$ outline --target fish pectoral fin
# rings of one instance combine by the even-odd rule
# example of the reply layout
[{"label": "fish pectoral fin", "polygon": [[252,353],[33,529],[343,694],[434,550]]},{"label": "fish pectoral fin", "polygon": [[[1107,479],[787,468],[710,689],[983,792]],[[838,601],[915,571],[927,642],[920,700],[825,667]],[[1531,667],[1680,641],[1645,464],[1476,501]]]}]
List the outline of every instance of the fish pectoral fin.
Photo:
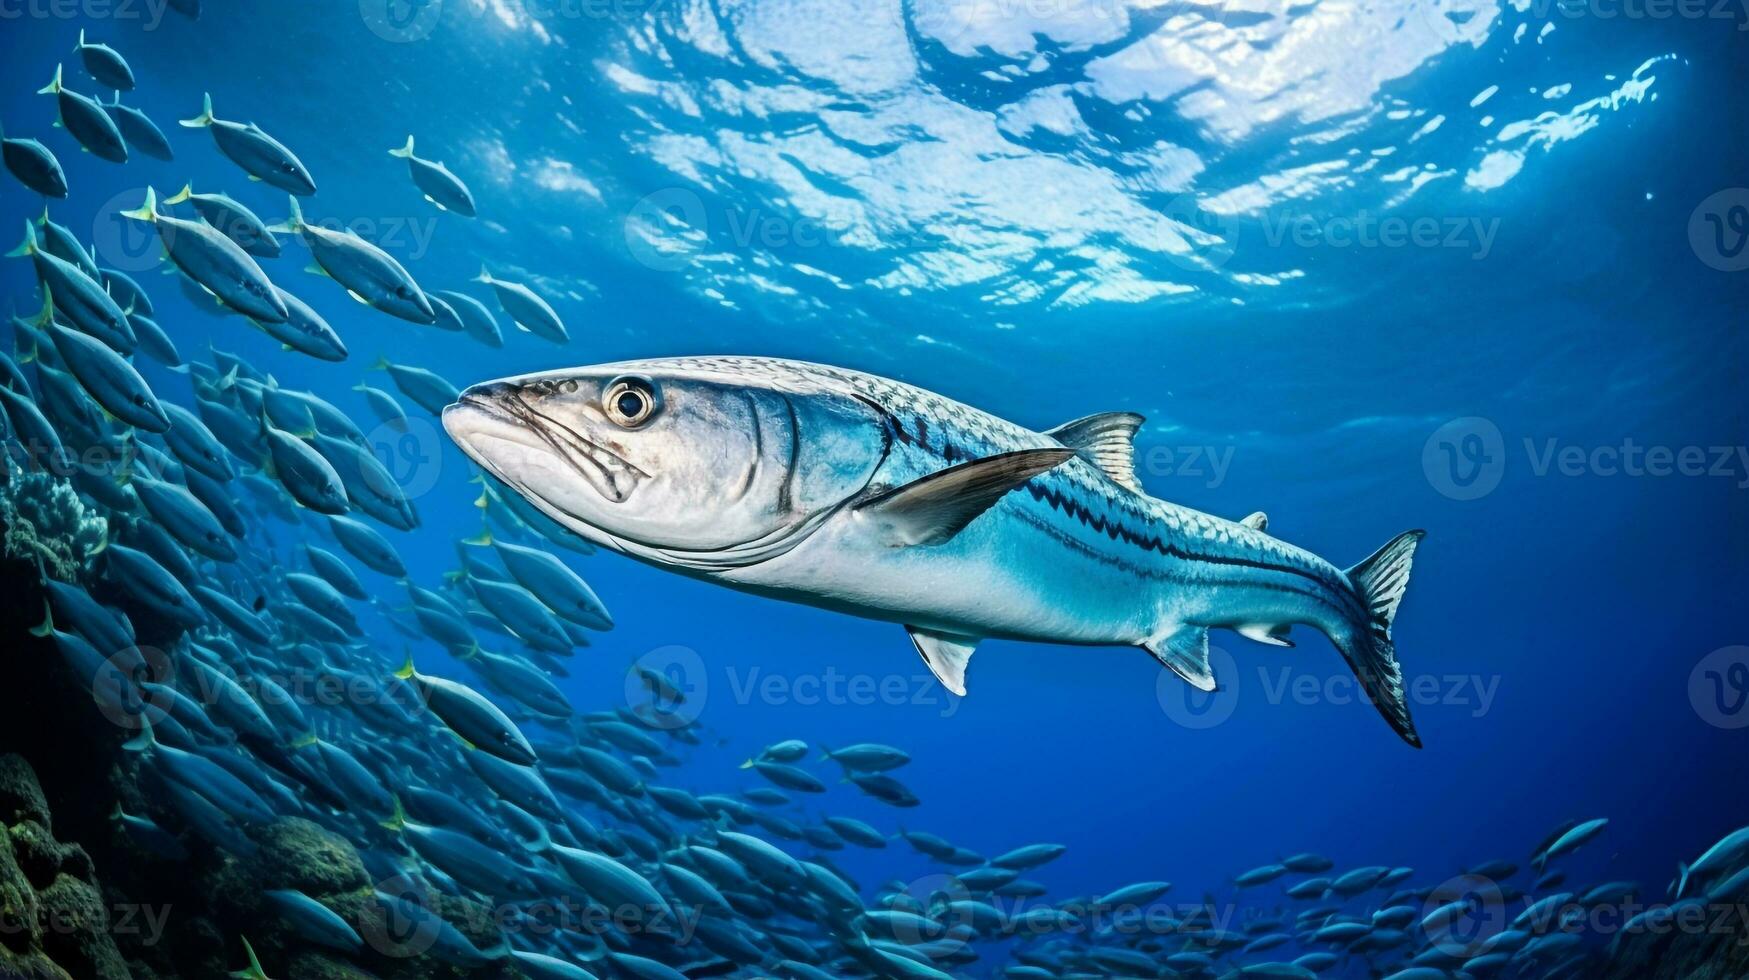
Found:
[{"label": "fish pectoral fin", "polygon": [[907,625],[908,634],[920,655],[942,685],[953,693],[962,697],[966,695],[965,670],[981,638],[942,633]]},{"label": "fish pectoral fin", "polygon": [[1242,525],[1257,531],[1266,531],[1268,524],[1268,519],[1266,514],[1261,511],[1252,513],[1238,522]]},{"label": "fish pectoral fin", "polygon": [[1239,625],[1235,631],[1246,638],[1269,645],[1292,648],[1295,644],[1285,636],[1290,626],[1284,624],[1276,625],[1261,623]]},{"label": "fish pectoral fin", "polygon": [[940,544],[953,537],[1010,491],[1072,457],[1074,450],[1046,448],[1015,451],[955,465],[877,494],[856,506],[858,514],[882,523],[891,546]]},{"label": "fish pectoral fin", "polygon": [[1207,627],[1184,625],[1162,637],[1146,642],[1144,646],[1154,657],[1188,683],[1202,691],[1213,692],[1216,686],[1209,660]]},{"label": "fish pectoral fin", "polygon": [[1113,412],[1087,416],[1047,430],[1045,434],[1074,449],[1116,483],[1136,493],[1143,492],[1134,468],[1134,437],[1145,420],[1143,416],[1128,412]]}]

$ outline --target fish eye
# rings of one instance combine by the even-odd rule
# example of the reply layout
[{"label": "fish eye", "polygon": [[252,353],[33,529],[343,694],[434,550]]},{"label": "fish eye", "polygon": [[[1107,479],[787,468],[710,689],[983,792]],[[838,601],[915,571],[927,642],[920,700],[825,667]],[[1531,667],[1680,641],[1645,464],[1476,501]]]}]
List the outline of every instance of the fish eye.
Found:
[{"label": "fish eye", "polygon": [[631,428],[643,425],[655,414],[659,406],[656,392],[648,380],[636,377],[622,377],[610,383],[606,390],[603,400],[604,411],[613,422],[624,427]]}]

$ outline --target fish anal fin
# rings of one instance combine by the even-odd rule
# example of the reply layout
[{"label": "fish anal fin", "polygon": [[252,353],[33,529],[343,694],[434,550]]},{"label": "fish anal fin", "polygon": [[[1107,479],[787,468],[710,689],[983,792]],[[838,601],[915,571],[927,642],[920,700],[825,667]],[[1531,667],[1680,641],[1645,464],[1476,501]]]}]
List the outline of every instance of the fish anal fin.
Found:
[{"label": "fish anal fin", "polygon": [[1200,690],[1211,693],[1217,686],[1209,662],[1208,629],[1202,626],[1184,625],[1169,633],[1143,644],[1154,657],[1188,683]]},{"label": "fish anal fin", "polygon": [[1134,468],[1134,437],[1145,420],[1143,416],[1128,412],[1113,412],[1087,416],[1058,426],[1044,433],[1076,451],[1118,484],[1136,493],[1143,492]]},{"label": "fish anal fin", "polygon": [[951,692],[962,697],[966,695],[965,670],[980,638],[937,632],[907,625],[908,634],[923,660],[930,668],[940,683]]},{"label": "fish anal fin", "polygon": [[890,546],[939,544],[953,537],[1008,493],[1033,478],[1074,456],[1073,449],[1044,448],[1009,452],[955,465],[875,495],[857,506],[857,515],[878,522]]}]

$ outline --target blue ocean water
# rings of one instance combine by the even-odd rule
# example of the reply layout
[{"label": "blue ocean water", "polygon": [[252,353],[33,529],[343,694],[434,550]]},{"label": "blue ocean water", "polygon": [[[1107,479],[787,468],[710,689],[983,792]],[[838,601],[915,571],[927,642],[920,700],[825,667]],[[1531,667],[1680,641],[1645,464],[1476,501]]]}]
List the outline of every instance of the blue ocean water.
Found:
[{"label": "blue ocean water", "polygon": [[[746,353],[816,360],[898,378],[1039,429],[1097,411],[1142,412],[1137,461],[1148,493],[1230,518],[1266,510],[1273,533],[1346,566],[1411,526],[1429,531],[1395,633],[1425,749],[1407,748],[1380,721],[1325,640],[1302,629],[1290,651],[1217,634],[1218,694],[1196,696],[1141,651],[988,642],[974,659],[964,700],[939,688],[897,627],[734,593],[602,553],[575,560],[618,623],[572,661],[564,687],[580,710],[613,710],[640,696],[626,669],[640,658],[672,668],[709,736],[665,781],[701,793],[762,785],[738,763],[779,739],[900,745],[916,760],[899,773],[923,804],[897,811],[840,784],[800,809],[935,833],[987,855],[1039,840],[1067,844],[1067,856],[1033,875],[1063,897],[1158,877],[1187,897],[1231,894],[1233,874],[1308,849],[1349,865],[1413,866],[1433,880],[1494,857],[1520,861],[1562,820],[1610,817],[1606,838],[1572,859],[1573,879],[1640,881],[1658,895],[1677,866],[1744,821],[1749,567],[1743,318],[1749,303],[1748,15],[1736,5],[1687,16],[1619,3],[1120,4],[1117,0],[533,3],[515,0],[207,5],[198,23],[139,3],[6,8],[0,118],[7,136],[38,136],[63,160],[73,193],[49,212],[146,285],[185,356],[215,346],[369,419],[356,383],[392,388],[376,358],[429,368],[459,385],[537,369],[680,353]],[[197,311],[117,211],[183,187],[230,193],[271,221],[285,216],[285,196],[245,177],[193,128],[205,91],[220,118],[254,121],[296,151],[318,181],[305,216],[354,228],[398,257],[425,287],[467,289],[482,264],[547,296],[573,335],[566,346],[515,333],[500,350],[382,316],[311,275],[296,243],[267,270],[330,319],[352,352],[341,365],[300,358],[241,321]],[[177,159],[114,165],[80,154],[37,89],[65,62],[68,85],[92,92],[71,51],[80,30],[123,51],[141,82],[127,97],[167,131]],[[423,526],[393,538],[419,583],[436,588],[481,520],[471,466],[433,423],[378,445],[415,497]],[[480,217],[439,213],[388,153],[408,136],[471,185]],[[838,859],[867,886],[939,870],[902,846]],[[36,308],[28,262],[8,262],[0,283],[20,314]],[[20,229],[42,200],[5,182],[0,229]],[[373,619],[384,664],[399,662],[403,638]],[[145,365],[155,389],[180,398],[188,378]],[[418,652],[422,668],[467,676],[432,647]],[[401,588],[375,578],[385,605],[402,605]]]}]

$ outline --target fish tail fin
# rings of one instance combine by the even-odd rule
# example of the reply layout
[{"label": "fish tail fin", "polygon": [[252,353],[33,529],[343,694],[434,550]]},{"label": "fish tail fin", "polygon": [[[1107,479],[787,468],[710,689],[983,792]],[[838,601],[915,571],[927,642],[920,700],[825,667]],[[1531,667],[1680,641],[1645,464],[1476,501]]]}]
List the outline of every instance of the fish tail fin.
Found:
[{"label": "fish tail fin", "polygon": [[486,267],[482,264],[480,274],[470,281],[481,283],[489,284],[493,282],[492,276]]},{"label": "fish tail fin", "polygon": [[390,155],[400,158],[411,158],[414,153],[414,136],[410,133],[405,144],[402,148],[389,150]]},{"label": "fish tail fin", "polygon": [[185,183],[182,189],[172,196],[164,200],[163,203],[166,207],[182,203],[190,199],[193,193],[192,187],[192,183]]},{"label": "fish tail fin", "polygon": [[402,803],[397,794],[391,794],[392,806],[391,816],[383,821],[379,821],[379,825],[388,830],[395,832],[401,831],[406,823],[406,814]]},{"label": "fish tail fin", "polygon": [[319,740],[317,733],[313,730],[289,742],[288,748],[295,749],[299,749],[309,747],[316,744]]},{"label": "fish tail fin", "polygon": [[52,614],[52,609],[45,598],[44,605],[44,618],[42,622],[29,630],[30,634],[37,637],[51,637],[55,631],[55,627]]},{"label": "fish tail fin", "polygon": [[149,718],[143,713],[137,716],[141,727],[140,732],[123,743],[122,748],[127,751],[134,752],[144,752],[157,743]]},{"label": "fish tail fin", "polygon": [[76,53],[86,46],[85,37],[85,31],[81,27],[78,38],[74,51]]},{"label": "fish tail fin", "polygon": [[239,939],[242,945],[248,960],[248,966],[243,969],[230,973],[230,977],[236,980],[269,980],[247,938],[239,935]]},{"label": "fish tail fin", "polygon": [[37,94],[45,94],[58,95],[62,90],[62,66],[58,64],[55,71],[53,78],[48,85],[38,90]]},{"label": "fish tail fin", "polygon": [[52,293],[45,287],[43,291],[43,304],[39,312],[26,321],[30,326],[40,329],[45,329],[53,323],[55,310]]},{"label": "fish tail fin", "polygon": [[1679,862],[1678,869],[1678,875],[1673,898],[1680,899],[1683,895],[1686,889],[1688,882],[1690,873],[1690,869],[1686,862]]},{"label": "fish tail fin", "polygon": [[755,759],[749,758],[740,764],[738,768],[743,769],[749,769],[753,767],[755,763]]},{"label": "fish tail fin", "polygon": [[414,660],[410,648],[406,652],[405,662],[402,667],[396,670],[393,675],[396,679],[407,680],[415,676]]},{"label": "fish tail fin", "polygon": [[121,216],[155,223],[157,205],[155,191],[150,185],[146,189],[146,196],[143,205],[137,209],[120,211]]},{"label": "fish tail fin", "polygon": [[462,539],[461,544],[475,546],[489,546],[493,544],[493,539],[489,527],[483,528],[480,534],[470,538]]},{"label": "fish tail fin", "polygon": [[288,196],[289,206],[289,215],[285,220],[268,227],[269,232],[281,234],[298,234],[304,226],[304,221],[298,201],[296,196]]},{"label": "fish tail fin", "polygon": [[1409,581],[1413,556],[1426,531],[1416,529],[1398,535],[1365,560],[1344,572],[1364,612],[1364,619],[1350,624],[1345,636],[1336,639],[1336,645],[1360,681],[1370,700],[1393,728],[1408,744],[1419,748],[1422,744],[1411,719],[1390,630]]},{"label": "fish tail fin", "polygon": [[32,255],[36,253],[38,247],[36,238],[35,229],[28,217],[25,221],[25,233],[24,240],[15,248],[7,253],[7,257],[19,257]]},{"label": "fish tail fin", "polygon": [[372,365],[371,370],[386,370],[391,367],[391,363],[386,356],[379,356],[376,362]]},{"label": "fish tail fin", "polygon": [[203,111],[199,116],[189,119],[180,120],[180,125],[190,128],[202,128],[211,126],[214,120],[211,97],[209,93],[203,93]]}]

